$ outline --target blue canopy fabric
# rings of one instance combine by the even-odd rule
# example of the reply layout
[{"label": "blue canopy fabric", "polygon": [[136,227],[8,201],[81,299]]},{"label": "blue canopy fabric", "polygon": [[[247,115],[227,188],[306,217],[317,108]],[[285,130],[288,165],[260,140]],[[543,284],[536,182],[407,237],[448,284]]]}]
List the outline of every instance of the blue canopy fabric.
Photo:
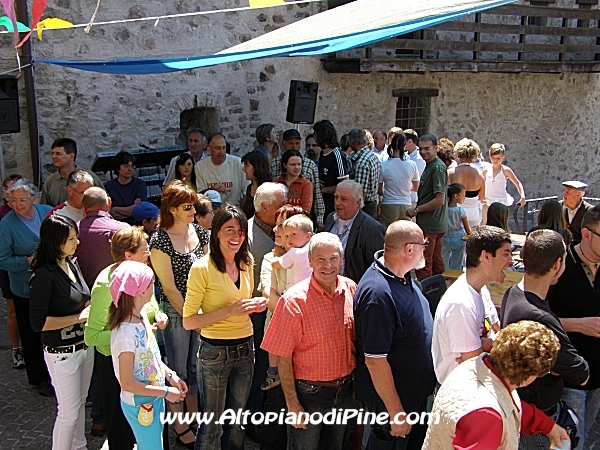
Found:
[{"label": "blue canopy fabric", "polygon": [[[120,59],[104,61],[48,60],[37,60],[36,63],[48,63],[70,68],[109,74],[136,75],[144,75],[174,72],[246,60],[274,57],[295,56],[313,56],[345,50],[363,46],[460,18],[467,15],[515,2],[515,0],[423,0],[418,2],[403,0],[358,0],[353,2],[312,16],[215,54],[180,58],[160,58]],[[305,33],[308,28],[312,33]]]}]

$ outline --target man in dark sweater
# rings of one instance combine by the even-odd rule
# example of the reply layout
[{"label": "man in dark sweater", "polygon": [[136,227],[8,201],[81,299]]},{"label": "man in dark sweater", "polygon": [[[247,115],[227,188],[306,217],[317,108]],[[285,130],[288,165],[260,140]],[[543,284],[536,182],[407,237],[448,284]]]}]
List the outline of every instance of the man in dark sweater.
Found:
[{"label": "man in dark sweater", "polygon": [[[519,396],[524,401],[534,405],[556,420],[560,407],[559,403],[563,390],[563,380],[575,386],[584,386],[589,378],[588,364],[578,353],[571,343],[557,316],[551,311],[546,298],[550,286],[556,284],[564,271],[566,255],[564,242],[560,234],[550,230],[536,230],[529,234],[523,248],[522,255],[525,267],[525,273],[522,281],[508,290],[503,299],[500,315],[502,326],[525,320],[539,322],[552,330],[561,343],[558,357],[550,373],[537,379],[529,385],[518,389]],[[520,441],[520,448],[549,448],[550,442],[547,436],[540,434],[529,436],[521,434]]]},{"label": "man in dark sweater", "polygon": [[573,345],[581,356],[588,362],[590,370],[590,379],[585,386],[564,382],[563,399],[577,412],[579,420],[578,429],[581,440],[578,448],[585,449],[585,435],[592,427],[600,407],[600,274],[598,270],[600,263],[600,206],[595,206],[586,213],[581,224],[581,242],[572,244],[567,250],[565,270],[556,284],[549,289],[547,298],[552,310],[559,318]]}]

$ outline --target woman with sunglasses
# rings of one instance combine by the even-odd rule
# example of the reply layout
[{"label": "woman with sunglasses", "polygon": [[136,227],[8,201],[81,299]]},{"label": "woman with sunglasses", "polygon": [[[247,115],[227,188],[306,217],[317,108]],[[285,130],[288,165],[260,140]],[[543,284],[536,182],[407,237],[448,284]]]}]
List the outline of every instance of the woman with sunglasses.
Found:
[{"label": "woman with sunglasses", "polygon": [[[159,216],[158,229],[150,240],[151,262],[157,276],[161,306],[170,320],[164,332],[166,354],[169,365],[190,388],[185,403],[187,413],[198,412],[198,387],[196,375],[196,355],[198,351],[198,334],[195,330],[186,331],[182,325],[182,315],[187,286],[188,273],[193,263],[207,253],[209,240],[207,232],[194,222],[195,204],[198,200],[197,192],[179,180],[174,180],[163,191]],[[178,441],[184,444],[193,444],[195,436],[193,429],[181,422],[175,421],[174,430]],[[184,412],[184,404],[169,404],[172,413]]]}]

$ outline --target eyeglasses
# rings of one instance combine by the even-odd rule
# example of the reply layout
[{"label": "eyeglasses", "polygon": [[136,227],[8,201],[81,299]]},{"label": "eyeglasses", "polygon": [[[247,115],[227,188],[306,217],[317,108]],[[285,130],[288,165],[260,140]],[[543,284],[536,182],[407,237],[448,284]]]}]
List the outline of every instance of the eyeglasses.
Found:
[{"label": "eyeglasses", "polygon": [[196,208],[193,206],[195,205],[189,204],[185,205],[183,205],[177,206],[180,208],[184,210],[185,211],[189,211]]},{"label": "eyeglasses", "polygon": [[122,164],[121,167],[135,169],[136,167],[136,165],[132,164]]},{"label": "eyeglasses", "polygon": [[600,237],[600,233],[597,232],[591,229],[586,227],[586,229],[587,229],[593,234],[599,237]]},{"label": "eyeglasses", "polygon": [[15,204],[17,203],[21,205],[27,204],[30,200],[31,202],[31,198],[11,198],[10,201],[11,204]]},{"label": "eyeglasses", "polygon": [[423,243],[415,242],[408,242],[407,245],[409,244],[416,245],[420,245],[424,247],[425,248],[427,248],[429,244],[429,240],[426,236]]}]

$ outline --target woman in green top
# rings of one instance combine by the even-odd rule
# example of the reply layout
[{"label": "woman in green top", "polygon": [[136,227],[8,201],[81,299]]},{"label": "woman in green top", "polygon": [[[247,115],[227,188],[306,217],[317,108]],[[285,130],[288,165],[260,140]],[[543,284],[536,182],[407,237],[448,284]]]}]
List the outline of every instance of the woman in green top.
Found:
[{"label": "woman in green top", "polygon": [[[91,292],[91,306],[84,336],[86,345],[96,347],[95,364],[100,373],[107,437],[111,450],[116,449],[131,450],[135,442],[133,433],[123,414],[120,403],[120,397],[121,387],[114,374],[110,348],[111,331],[108,326],[108,311],[112,298],[109,288],[112,273],[121,262],[129,260],[146,263],[149,256],[148,237],[145,233],[143,227],[136,227],[120,229],[113,235],[111,247],[113,257],[115,264],[109,266],[98,275]],[[157,322],[153,326],[164,329],[167,323],[167,316],[161,311],[153,295],[151,301],[146,304],[142,312],[147,318],[149,323]]]}]

